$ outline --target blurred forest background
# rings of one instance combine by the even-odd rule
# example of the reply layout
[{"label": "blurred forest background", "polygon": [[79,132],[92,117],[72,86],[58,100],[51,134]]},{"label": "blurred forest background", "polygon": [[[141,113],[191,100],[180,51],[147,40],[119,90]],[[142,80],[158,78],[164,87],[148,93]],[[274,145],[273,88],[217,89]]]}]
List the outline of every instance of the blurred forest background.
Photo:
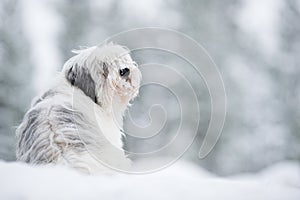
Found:
[{"label": "blurred forest background", "polygon": [[[0,121],[0,159],[11,161],[15,160],[15,145],[14,134],[16,126],[21,122],[24,112],[28,109],[32,98],[46,88],[67,59],[72,56],[71,50],[79,47],[96,45],[111,35],[128,29],[149,26],[168,28],[183,32],[202,44],[212,57],[219,68],[225,84],[227,96],[227,116],[222,136],[213,151],[203,160],[198,159],[198,152],[210,117],[206,104],[209,100],[205,87],[200,88],[202,114],[199,135],[184,157],[220,175],[227,175],[240,172],[255,171],[273,163],[284,160],[299,160],[300,156],[300,53],[300,0],[150,0],[100,0],[77,1],[73,0],[1,0],[0,5]],[[127,143],[128,148],[142,146],[129,139]],[[137,60],[148,58],[136,55]],[[151,93],[158,98],[161,92]],[[141,111],[137,108],[134,112]]]}]

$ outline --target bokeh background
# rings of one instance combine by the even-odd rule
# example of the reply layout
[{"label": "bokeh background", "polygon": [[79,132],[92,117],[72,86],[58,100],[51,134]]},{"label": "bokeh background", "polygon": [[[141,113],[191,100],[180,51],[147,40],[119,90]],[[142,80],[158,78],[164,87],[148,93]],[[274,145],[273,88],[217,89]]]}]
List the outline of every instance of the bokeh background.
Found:
[{"label": "bokeh background", "polygon": [[[209,97],[204,84],[199,86],[197,93],[201,110],[201,119],[199,133],[191,148],[182,157],[219,175],[228,175],[243,172],[256,171],[276,162],[287,160],[299,160],[300,156],[300,81],[300,1],[296,0],[145,0],[138,1],[132,0],[88,0],[84,1],[74,0],[1,0],[0,6],[0,160],[15,161],[15,141],[14,134],[16,126],[20,123],[25,112],[29,107],[31,99],[49,86],[65,61],[72,56],[71,50],[83,46],[92,46],[100,43],[108,37],[119,32],[133,28],[152,26],[173,29],[191,36],[207,50],[217,65],[224,80],[227,97],[227,117],[221,138],[209,156],[202,160],[198,158],[199,149],[209,122]],[[160,99],[170,112],[174,108],[169,94],[159,89],[145,89],[136,101],[137,107],[133,107],[131,112],[133,117],[146,121],[145,111],[151,103],[150,99]],[[158,52],[145,51],[133,56],[139,62],[152,61],[170,63],[177,66],[181,64],[176,58],[167,59]],[[158,139],[148,142],[148,146],[128,138],[125,148],[142,150],[154,145],[162,144],[170,139],[167,134],[163,134]],[[170,129],[179,122],[174,111],[170,119]],[[173,83],[180,87],[180,81]],[[190,103],[187,98],[182,103]]]}]

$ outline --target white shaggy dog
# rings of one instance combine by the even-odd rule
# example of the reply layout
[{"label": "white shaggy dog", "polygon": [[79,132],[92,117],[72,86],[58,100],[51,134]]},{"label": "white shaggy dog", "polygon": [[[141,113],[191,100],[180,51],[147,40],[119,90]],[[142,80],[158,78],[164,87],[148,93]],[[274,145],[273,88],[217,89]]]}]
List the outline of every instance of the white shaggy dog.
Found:
[{"label": "white shaggy dog", "polygon": [[32,103],[31,107],[24,117],[23,121],[18,128],[16,132],[17,138],[17,159],[28,163],[37,164],[64,164],[88,173],[106,172],[107,167],[123,170],[130,166],[130,161],[126,156],[122,148],[122,127],[123,115],[130,101],[137,95],[141,78],[141,74],[136,64],[131,58],[127,49],[118,45],[111,44],[107,44],[101,47],[96,46],[82,50],[76,51],[77,55],[68,60],[63,67],[53,87]]}]

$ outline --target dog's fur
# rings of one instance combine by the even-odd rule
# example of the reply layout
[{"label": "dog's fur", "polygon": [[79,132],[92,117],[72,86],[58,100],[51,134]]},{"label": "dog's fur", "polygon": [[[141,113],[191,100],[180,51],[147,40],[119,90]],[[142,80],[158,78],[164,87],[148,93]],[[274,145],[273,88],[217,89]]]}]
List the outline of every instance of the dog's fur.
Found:
[{"label": "dog's fur", "polygon": [[[53,87],[35,100],[29,110],[25,115],[23,121],[16,130],[17,142],[17,159],[28,163],[37,164],[64,164],[89,173],[94,173],[106,171],[107,167],[116,168],[120,170],[124,170],[129,166],[130,162],[126,157],[122,147],[122,127],[123,115],[130,101],[137,95],[141,77],[141,74],[136,64],[131,58],[127,48],[112,44],[107,44],[100,47],[96,46],[82,50],[76,51],[77,54],[66,62]],[[121,77],[119,69],[130,68],[130,74],[126,77]]]}]

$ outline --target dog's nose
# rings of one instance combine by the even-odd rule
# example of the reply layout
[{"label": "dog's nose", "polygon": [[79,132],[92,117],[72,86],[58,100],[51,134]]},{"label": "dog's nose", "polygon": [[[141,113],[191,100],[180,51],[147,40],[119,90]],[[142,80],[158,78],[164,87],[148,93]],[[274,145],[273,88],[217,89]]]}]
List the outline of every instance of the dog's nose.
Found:
[{"label": "dog's nose", "polygon": [[120,69],[120,71],[119,72],[121,77],[126,78],[129,76],[130,72],[131,71],[127,68],[123,68],[125,69]]}]

